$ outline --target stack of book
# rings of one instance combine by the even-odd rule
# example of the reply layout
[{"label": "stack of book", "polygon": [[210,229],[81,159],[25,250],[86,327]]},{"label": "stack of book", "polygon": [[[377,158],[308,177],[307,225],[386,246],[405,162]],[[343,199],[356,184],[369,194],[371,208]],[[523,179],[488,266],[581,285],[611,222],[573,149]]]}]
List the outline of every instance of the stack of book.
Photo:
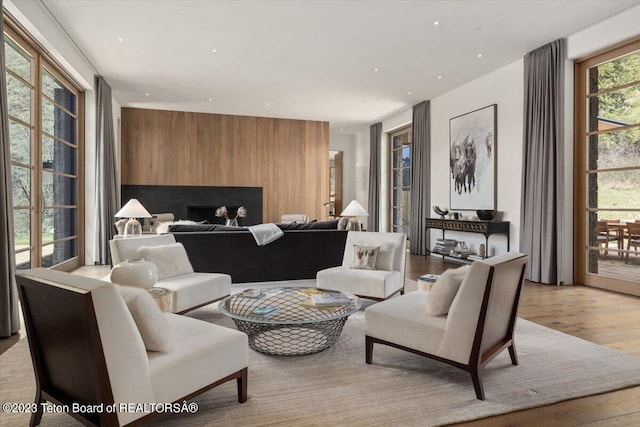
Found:
[{"label": "stack of book", "polygon": [[339,307],[350,304],[351,300],[348,296],[342,293],[336,292],[326,292],[324,293],[311,295],[311,300],[314,306],[319,307]]},{"label": "stack of book", "polygon": [[437,238],[433,251],[434,253],[448,254],[453,251],[454,251],[457,244],[457,240],[452,239]]}]

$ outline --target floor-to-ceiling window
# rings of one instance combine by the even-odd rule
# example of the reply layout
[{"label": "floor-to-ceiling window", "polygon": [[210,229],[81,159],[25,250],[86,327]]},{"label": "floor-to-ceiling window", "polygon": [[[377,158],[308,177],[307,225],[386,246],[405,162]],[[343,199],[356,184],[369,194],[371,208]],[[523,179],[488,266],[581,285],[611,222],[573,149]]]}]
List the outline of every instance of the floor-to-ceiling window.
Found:
[{"label": "floor-to-ceiling window", "polygon": [[396,232],[403,232],[408,235],[410,220],[411,180],[411,166],[412,132],[411,127],[407,127],[390,134],[391,168],[391,184],[390,188],[391,192],[391,210],[390,214],[391,227],[391,231]]},{"label": "floor-to-ceiling window", "polygon": [[575,250],[576,280],[581,283],[640,295],[640,196],[640,38],[634,41],[600,53],[576,63],[575,73],[576,89],[576,192],[576,245]]},{"label": "floor-to-ceiling window", "polygon": [[83,94],[67,74],[51,61],[35,42],[12,23],[5,21],[5,49],[9,115],[9,123],[16,260],[17,270],[42,266],[68,269],[80,265],[82,254],[82,199],[80,195],[83,187],[81,169]]}]

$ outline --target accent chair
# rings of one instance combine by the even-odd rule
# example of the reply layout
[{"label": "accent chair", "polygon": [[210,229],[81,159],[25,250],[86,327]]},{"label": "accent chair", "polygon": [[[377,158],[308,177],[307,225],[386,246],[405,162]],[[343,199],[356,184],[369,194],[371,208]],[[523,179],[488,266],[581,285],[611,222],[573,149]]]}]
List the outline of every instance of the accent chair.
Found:
[{"label": "accent chair", "polygon": [[[452,365],[470,373],[477,399],[485,400],[482,377],[484,367],[503,350],[507,348],[513,365],[518,365],[514,335],[519,300],[528,256],[518,253],[509,253],[472,263],[446,315],[434,316],[427,314],[425,309],[430,291],[413,292],[372,305],[365,310],[365,329],[366,339],[365,360],[367,364],[372,364],[374,344],[382,344],[420,355]],[[387,360],[385,364],[389,365],[394,362]]]}]

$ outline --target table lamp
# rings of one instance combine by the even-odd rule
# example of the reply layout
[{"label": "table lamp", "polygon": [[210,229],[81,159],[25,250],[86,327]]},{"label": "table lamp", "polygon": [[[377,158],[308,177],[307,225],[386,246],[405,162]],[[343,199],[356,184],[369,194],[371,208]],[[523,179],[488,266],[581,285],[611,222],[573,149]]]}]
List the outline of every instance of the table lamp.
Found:
[{"label": "table lamp", "polygon": [[142,227],[137,218],[151,218],[152,216],[137,199],[132,199],[127,202],[115,216],[117,218],[130,218],[125,225],[124,237],[136,236],[142,234]]},{"label": "table lamp", "polygon": [[357,217],[362,216],[368,216],[367,212],[357,200],[352,200],[342,212],[340,216],[345,216],[350,217],[347,230],[352,231],[361,231],[361,226]]}]

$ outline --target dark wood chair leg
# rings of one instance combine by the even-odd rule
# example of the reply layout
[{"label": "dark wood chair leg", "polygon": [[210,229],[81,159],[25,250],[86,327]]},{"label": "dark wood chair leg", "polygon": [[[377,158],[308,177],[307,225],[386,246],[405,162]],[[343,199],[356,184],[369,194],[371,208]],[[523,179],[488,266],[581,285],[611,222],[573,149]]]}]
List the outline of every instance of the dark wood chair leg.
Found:
[{"label": "dark wood chair leg", "polygon": [[248,396],[247,390],[248,380],[248,368],[244,368],[241,372],[241,376],[237,378],[237,382],[238,398],[239,403],[246,403]]},{"label": "dark wood chair leg", "polygon": [[41,397],[41,392],[42,391],[38,390],[35,397],[34,402],[37,406],[36,408],[36,412],[33,412],[30,419],[30,427],[36,426],[40,424],[43,413],[43,405],[44,401]]},{"label": "dark wood chair leg", "polygon": [[518,365],[519,363],[517,355],[517,352],[515,347],[515,343],[512,341],[510,346],[508,348],[509,354],[513,365]]},{"label": "dark wood chair leg", "polygon": [[476,394],[477,399],[484,401],[485,397],[483,388],[481,368],[479,369],[472,369],[470,372]]},{"label": "dark wood chair leg", "polygon": [[373,341],[370,336],[366,336],[365,355],[365,360],[366,364],[372,364],[373,342]]}]

